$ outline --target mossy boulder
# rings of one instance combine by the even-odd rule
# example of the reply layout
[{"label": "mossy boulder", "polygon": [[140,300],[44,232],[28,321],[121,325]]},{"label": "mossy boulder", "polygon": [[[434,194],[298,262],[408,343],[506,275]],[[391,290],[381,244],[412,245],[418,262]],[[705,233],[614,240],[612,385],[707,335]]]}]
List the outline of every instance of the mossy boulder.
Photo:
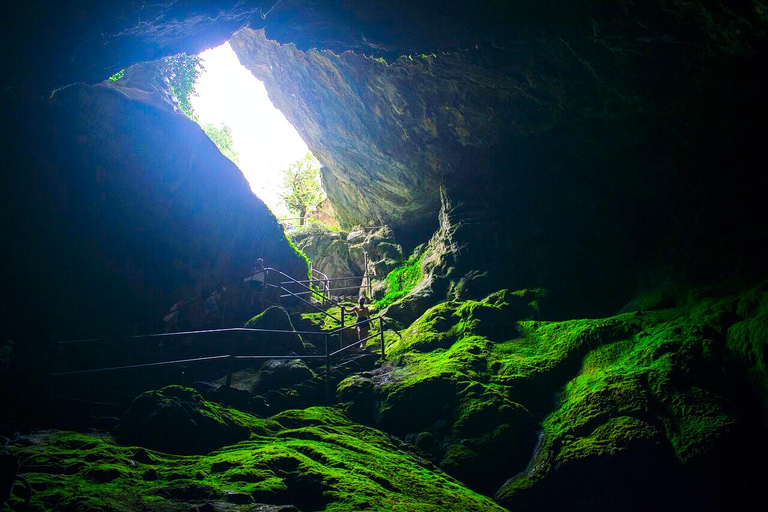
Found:
[{"label": "mossy boulder", "polygon": [[139,446],[168,453],[183,454],[203,454],[224,446],[248,439],[251,431],[238,417],[225,407],[205,401],[197,391],[179,386],[169,386],[160,390],[144,392],[135,399],[126,412],[115,430],[115,438],[123,444]]},{"label": "mossy boulder", "polygon": [[371,373],[348,379],[339,386],[351,416],[402,436],[424,450],[438,465],[473,488],[496,496],[501,504],[513,510],[551,510],[567,502],[572,510],[659,509],[705,509],[709,501],[725,505],[724,496],[754,496],[759,486],[746,461],[747,453],[768,453],[762,403],[768,392],[766,374],[768,287],[762,285],[738,294],[698,300],[675,309],[627,313],[608,318],[551,322],[521,319],[535,294],[498,292],[481,301],[450,301],[431,308],[399,336],[387,332],[387,344],[394,363]]},{"label": "mossy boulder", "polygon": [[250,320],[244,326],[248,328],[268,330],[287,331],[279,333],[251,333],[248,338],[240,342],[241,354],[270,355],[284,355],[290,352],[301,355],[306,353],[307,349],[303,337],[299,334],[289,332],[296,330],[287,311],[280,306],[272,306]]},{"label": "mossy boulder", "polygon": [[61,509],[74,511],[99,510],[127,511],[214,510],[268,511],[309,510],[344,511],[353,510],[504,511],[490,499],[473,492],[428,462],[404,449],[403,443],[377,430],[352,423],[337,409],[317,407],[304,410],[286,411],[268,420],[261,420],[242,414],[243,422],[258,425],[258,436],[204,455],[170,455],[148,449],[116,445],[108,435],[89,435],[70,432],[47,432],[31,434],[8,449],[21,459],[21,470],[35,489],[32,502],[33,510]]},{"label": "mossy boulder", "polygon": [[270,390],[277,390],[298,384],[314,377],[314,372],[302,361],[298,359],[292,359],[290,360],[270,360],[265,362],[261,367],[253,383],[251,390],[253,393],[260,394]]},{"label": "mossy boulder", "polygon": [[339,385],[339,400],[348,403],[348,411],[353,417],[420,444],[443,469],[481,492],[492,493],[510,476],[504,473],[510,467],[524,468],[536,442],[537,423],[527,408],[507,398],[508,390],[492,382],[493,372],[498,366],[494,360],[495,344],[520,336],[516,320],[531,313],[530,302],[534,295],[526,291],[517,292],[499,291],[480,301],[450,301],[433,306],[400,335],[386,332],[388,352],[394,363],[372,372],[347,379]]}]

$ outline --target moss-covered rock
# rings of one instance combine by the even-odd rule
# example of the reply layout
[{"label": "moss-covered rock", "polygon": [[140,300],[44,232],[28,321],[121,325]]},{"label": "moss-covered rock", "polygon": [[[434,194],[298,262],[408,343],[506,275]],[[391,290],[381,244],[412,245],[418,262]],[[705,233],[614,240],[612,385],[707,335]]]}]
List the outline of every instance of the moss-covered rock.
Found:
[{"label": "moss-covered rock", "polygon": [[253,417],[249,421],[260,425],[258,433],[247,440],[206,455],[176,456],[146,449],[116,445],[109,436],[59,432],[31,434],[9,449],[21,458],[21,470],[35,488],[32,506],[35,511],[58,509],[72,510],[155,511],[206,509],[211,510],[277,510],[268,506],[293,505],[301,510],[347,511],[351,510],[502,511],[490,499],[474,493],[427,462],[402,450],[398,441],[376,430],[351,423],[337,409],[311,408],[303,411],[287,411],[261,423]]},{"label": "moss-covered rock", "polygon": [[[404,437],[424,450],[445,470],[479,491],[494,493],[493,486],[501,486],[496,499],[512,510],[551,510],[566,501],[573,510],[664,509],[716,502],[733,490],[754,497],[754,479],[746,469],[745,452],[766,453],[760,396],[766,396],[765,350],[768,343],[764,328],[768,301],[764,285],[737,295],[702,299],[674,309],[624,314],[609,318],[548,322],[520,319],[531,297],[502,291],[480,301],[452,301],[431,308],[399,336],[387,334],[388,352],[394,356],[393,365],[343,381],[339,392],[352,416]],[[702,493],[695,491],[709,479],[718,480]],[[726,477],[719,476],[722,462],[733,468]],[[665,500],[667,492],[675,492],[675,499]]]},{"label": "moss-covered rock", "polygon": [[[252,333],[248,339],[241,342],[241,352],[246,354],[251,353],[261,355],[267,354],[284,355],[289,352],[301,355],[306,353],[307,348],[301,335],[288,332],[283,333]],[[245,324],[246,328],[285,331],[295,331],[291,318],[286,310],[278,306],[272,306],[251,319]]]},{"label": "moss-covered rock", "polygon": [[204,400],[197,391],[179,386],[169,386],[157,391],[148,391],[138,396],[128,409],[116,428],[115,437],[123,444],[134,445],[174,454],[202,454],[247,439],[250,434],[249,426],[242,423],[242,416],[228,409]]},{"label": "moss-covered rock", "polygon": [[261,367],[250,391],[260,394],[270,390],[276,390],[298,384],[314,377],[314,372],[302,361],[298,359],[292,360],[271,360],[264,363]]}]

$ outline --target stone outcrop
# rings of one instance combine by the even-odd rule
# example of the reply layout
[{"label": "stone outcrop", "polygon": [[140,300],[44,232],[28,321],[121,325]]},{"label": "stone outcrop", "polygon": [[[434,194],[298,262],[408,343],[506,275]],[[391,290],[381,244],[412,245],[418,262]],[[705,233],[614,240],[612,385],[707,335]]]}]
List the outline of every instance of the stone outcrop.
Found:
[{"label": "stone outcrop", "polygon": [[342,281],[335,281],[331,283],[332,288],[349,288],[332,293],[336,295],[358,295],[358,290],[354,288],[359,286],[366,271],[366,263],[372,280],[383,280],[403,259],[403,249],[395,240],[393,231],[386,225],[371,230],[359,226],[348,232],[330,230],[315,224],[293,231],[290,236],[298,248],[311,260],[313,268],[325,274],[332,279],[350,278]]},{"label": "stone outcrop", "polygon": [[494,494],[498,502],[510,510],[554,510],[566,503],[571,510],[688,510],[728,508],[731,499],[745,505],[760,495],[759,477],[745,461],[766,454],[765,404],[757,398],[767,391],[764,323],[768,305],[766,282],[735,294],[699,294],[697,299],[674,309],[629,312],[609,318],[546,322],[525,319],[536,315],[536,297],[526,291],[499,291],[482,300],[450,301],[436,305],[399,334],[386,333],[391,363],[375,370],[350,377],[338,386],[351,418],[392,432],[418,447],[441,468],[483,494]]},{"label": "stone outcrop", "polygon": [[[8,297],[15,297],[8,318],[14,318],[13,328],[21,331],[41,322],[30,320],[46,316],[42,330],[62,336],[80,336],[91,333],[107,334],[110,330],[136,321],[159,320],[180,296],[190,302],[190,319],[202,317],[202,302],[214,287],[229,286],[228,299],[236,304],[240,278],[252,270],[254,260],[258,257],[292,275],[307,275],[306,263],[289,245],[279,225],[264,204],[254,196],[241,172],[217,150],[201,128],[176,110],[162,79],[154,80],[151,64],[127,72],[126,79],[117,83],[71,86],[44,100],[28,97],[6,98],[2,105],[6,146],[2,209],[4,246],[8,248],[9,263],[3,267],[3,281]],[[139,331],[162,328],[162,322],[141,326]]]},{"label": "stone outcrop", "polygon": [[574,314],[614,311],[628,299],[627,290],[668,275],[698,278],[756,266],[764,258],[743,241],[766,238],[764,211],[759,205],[766,186],[752,178],[764,140],[762,103],[749,100],[762,94],[761,76],[765,74],[766,24],[763,3],[619,2],[609,7],[600,2],[486,3],[444,2],[439,10],[419,2],[382,3],[363,0],[345,3],[305,2],[222,1],[204,5],[163,2],[139,6],[117,3],[88,9],[54,8],[34,1],[17,6],[1,21],[14,45],[3,84],[36,88],[37,93],[78,80],[98,81],[129,64],[183,51],[194,52],[221,42],[244,25],[249,25],[232,40],[246,64],[265,81],[272,97],[326,165],[324,182],[343,222],[392,224],[400,241],[410,248],[427,239],[438,225],[439,191],[443,184],[455,205],[465,204],[466,219],[482,219],[494,236],[464,250],[510,261],[511,271],[495,270],[492,277],[510,288],[541,286],[595,291],[591,298],[579,292],[560,300],[585,306]]},{"label": "stone outcrop", "polygon": [[[338,231],[332,231],[315,224],[290,232],[290,236],[295,245],[310,259],[313,268],[325,274],[330,278],[336,279],[343,278],[355,278],[348,281],[342,281],[334,284],[341,286],[350,286],[359,285],[362,272],[350,262],[349,246],[346,240],[346,233]],[[350,290],[345,293],[352,293]]]},{"label": "stone outcrop", "polygon": [[251,431],[241,423],[236,415],[230,414],[227,409],[205,401],[196,390],[179,386],[169,386],[157,391],[149,391],[141,394],[135,399],[121,420],[116,430],[116,438],[126,445],[140,446],[167,453],[184,454],[204,454],[216,449],[248,439]]},{"label": "stone outcrop", "polygon": [[234,35],[230,43],[244,65],[266,84],[272,100],[300,132],[314,153],[323,163],[323,185],[341,220],[348,225],[360,223],[385,224],[411,228],[432,225],[439,206],[438,190],[445,177],[458,172],[465,148],[495,146],[509,133],[527,135],[540,132],[554,123],[547,106],[531,107],[532,91],[499,72],[492,72],[482,64],[488,57],[478,52],[463,52],[447,55],[423,55],[416,58],[402,58],[391,64],[353,53],[303,52],[292,45],[283,45],[267,40],[264,32],[245,28]]},{"label": "stone outcrop", "polygon": [[574,18],[571,28],[550,11],[551,19],[534,8],[510,7],[547,26],[539,35],[523,22],[509,24],[516,42],[485,44],[458,51],[404,55],[396,59],[375,59],[359,53],[310,50],[269,39],[269,31],[242,29],[230,41],[244,65],[265,82],[271,98],[298,130],[324,165],[323,183],[342,223],[388,223],[409,247],[426,240],[437,227],[441,188],[446,191],[463,226],[475,226],[460,243],[466,260],[479,264],[469,268],[513,289],[543,287],[553,290],[552,303],[565,316],[616,312],[641,282],[658,281],[669,275],[685,280],[718,279],[724,268],[754,268],[762,258],[745,240],[767,237],[763,226],[766,218],[752,207],[766,190],[750,178],[760,146],[760,110],[744,99],[758,93],[755,71],[764,69],[762,30],[734,33],[732,23],[763,27],[758,12],[724,11],[692,3],[696,15],[687,22],[682,5],[601,11],[590,4],[574,9],[549,6]]}]

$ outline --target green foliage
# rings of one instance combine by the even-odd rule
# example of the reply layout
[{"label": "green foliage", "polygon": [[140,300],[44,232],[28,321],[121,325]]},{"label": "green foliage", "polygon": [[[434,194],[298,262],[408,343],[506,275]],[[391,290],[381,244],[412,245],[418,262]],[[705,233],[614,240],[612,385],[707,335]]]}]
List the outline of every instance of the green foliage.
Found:
[{"label": "green foliage", "polygon": [[313,211],[326,197],[321,185],[320,176],[320,164],[310,151],[304,157],[290,165],[288,169],[284,171],[283,184],[283,190],[279,195],[289,210],[302,218],[299,224],[304,225],[307,213]]},{"label": "green foliage", "polygon": [[337,233],[346,233],[340,227],[329,226],[324,223],[313,218],[309,218],[304,225],[296,227],[292,230],[286,233],[288,236],[297,239],[305,237],[313,237],[328,236]]},{"label": "green foliage", "polygon": [[123,69],[108,78],[108,81],[113,82],[114,82],[118,81],[124,77],[124,74],[125,70]]},{"label": "green foliage", "polygon": [[198,95],[195,89],[195,83],[197,79],[205,70],[202,64],[202,58],[198,55],[189,55],[185,53],[181,53],[164,59],[164,66],[163,73],[170,83],[172,93],[176,96],[180,109],[191,119],[197,122],[197,116],[190,101],[190,97]]},{"label": "green foliage", "polygon": [[[747,380],[764,394],[768,388],[768,329],[768,283],[738,296],[705,300],[674,309],[621,314],[610,318],[546,322],[520,319],[530,315],[542,290],[500,291],[481,301],[453,301],[434,305],[400,335],[385,333],[387,352],[394,363],[387,373],[373,379],[358,375],[339,384],[342,401],[351,400],[350,412],[356,411],[358,395],[366,393],[376,409],[366,414],[384,428],[403,435],[414,433],[415,439],[444,438],[438,445],[425,445],[443,469],[466,482],[481,486],[486,479],[512,477],[504,472],[512,459],[527,463],[536,440],[531,438],[529,410],[544,429],[543,441],[529,472],[518,476],[501,492],[504,504],[566,467],[583,468],[583,464],[611,464],[609,457],[667,457],[670,464],[690,468],[718,452],[718,446],[739,424],[730,406],[736,384]],[[473,476],[480,464],[497,472],[481,477]],[[433,427],[447,421],[447,434]]]},{"label": "green foliage", "polygon": [[230,127],[223,123],[218,127],[210,123],[203,126],[202,127],[205,132],[208,136],[216,145],[223,155],[230,159],[233,163],[239,164],[239,156],[234,147],[231,131]]},{"label": "green foliage", "polygon": [[285,239],[288,244],[305,262],[307,266],[307,278],[312,279],[313,277],[311,271],[311,261],[307,255],[299,248],[295,244],[290,237],[286,236],[285,235]]},{"label": "green foliage", "polygon": [[376,307],[380,309],[389,306],[410,292],[421,279],[422,275],[421,267],[422,257],[415,258],[412,256],[407,260],[393,270],[387,275],[386,280],[388,286],[386,295],[381,299],[375,302]]},{"label": "green foliage", "polygon": [[[195,88],[195,83],[198,78],[205,70],[202,64],[202,58],[198,55],[190,55],[182,53],[163,59],[162,71],[163,75],[168,81],[170,85],[172,93],[176,98],[180,108],[185,115],[197,123],[197,116],[192,106],[190,98],[197,95]],[[107,79],[112,83],[121,80],[124,76],[125,70],[121,70]]]},{"label": "green foliage", "polygon": [[[243,510],[256,503],[279,505],[292,502],[304,510],[416,510],[433,511],[450,510],[503,511],[492,500],[469,490],[434,467],[398,448],[387,435],[374,429],[353,424],[336,409],[316,407],[300,411],[286,411],[267,420],[249,419],[254,426],[250,439],[205,455],[177,456],[142,448],[117,445],[110,436],[48,431],[33,435],[29,446],[14,446],[9,449],[21,459],[22,472],[35,489],[32,499],[32,510],[97,510],[130,511],[188,510],[191,503],[228,502],[221,508]],[[14,497],[11,502],[12,509],[20,509],[20,498]]]}]

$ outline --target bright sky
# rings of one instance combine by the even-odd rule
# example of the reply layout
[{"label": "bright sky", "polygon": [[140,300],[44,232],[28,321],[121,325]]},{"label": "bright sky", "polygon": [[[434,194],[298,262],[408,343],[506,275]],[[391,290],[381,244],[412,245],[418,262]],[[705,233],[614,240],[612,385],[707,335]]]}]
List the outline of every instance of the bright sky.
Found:
[{"label": "bright sky", "polygon": [[205,70],[195,85],[199,96],[190,98],[192,105],[199,117],[200,125],[225,123],[231,128],[235,150],[239,153],[239,167],[250,184],[252,191],[265,202],[277,216],[291,216],[278,197],[278,193],[282,180],[282,170],[305,155],[308,148],[294,128],[271,103],[264,85],[242,66],[228,42],[220,46],[201,53]]}]

